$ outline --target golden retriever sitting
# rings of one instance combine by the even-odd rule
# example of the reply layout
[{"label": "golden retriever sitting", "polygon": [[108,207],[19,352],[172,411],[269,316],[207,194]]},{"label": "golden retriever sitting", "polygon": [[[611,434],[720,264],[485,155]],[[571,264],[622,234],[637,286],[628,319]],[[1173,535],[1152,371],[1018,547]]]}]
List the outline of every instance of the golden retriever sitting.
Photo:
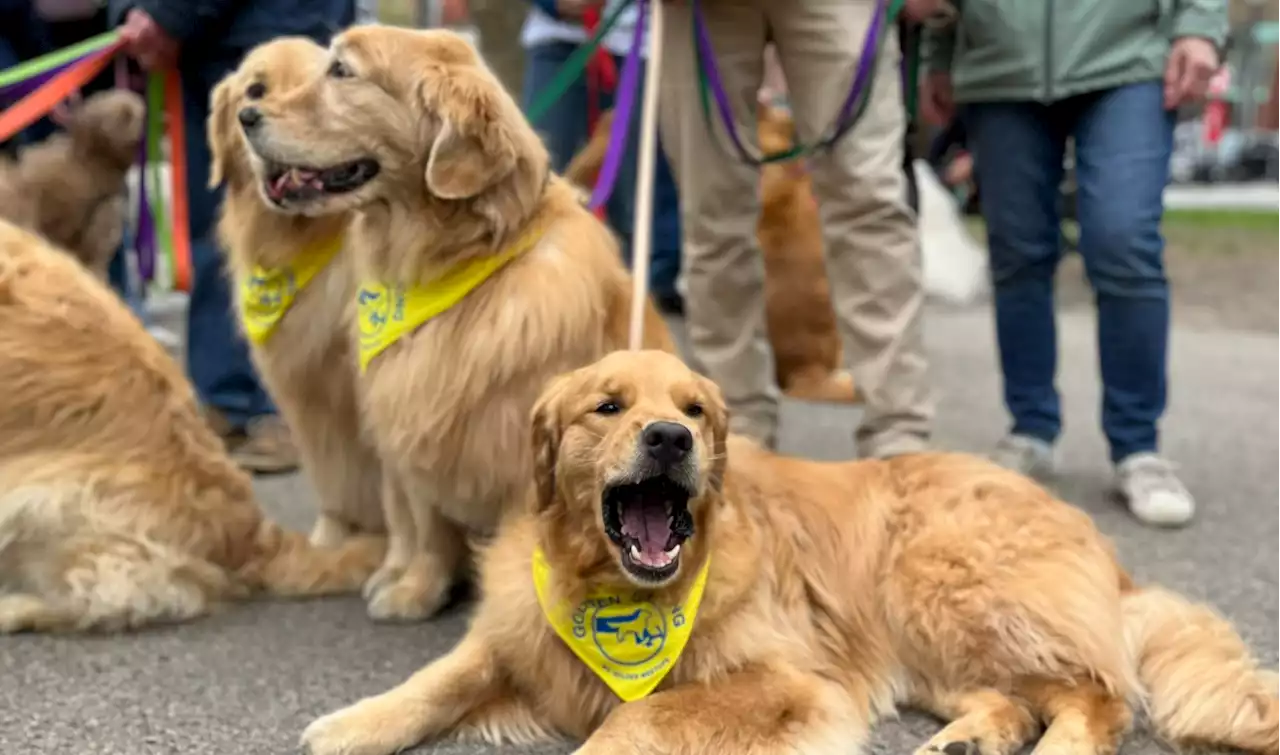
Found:
[{"label": "golden retriever sitting", "polygon": [[127,205],[126,176],[136,158],[145,127],[145,109],[142,97],[125,89],[95,93],[69,109],[61,120],[66,130],[23,150],[17,163],[0,165],[0,217],[40,234],[78,258],[93,273],[105,281],[110,262],[123,238]]},{"label": "golden retriever sitting", "polygon": [[212,155],[211,180],[227,185],[218,228],[233,279],[239,282],[237,302],[253,358],[298,446],[303,467],[319,497],[319,515],[311,539],[316,545],[335,546],[351,532],[382,532],[380,462],[360,429],[356,388],[356,364],[348,305],[354,299],[355,283],[351,257],[343,247],[349,213],[312,217],[288,213],[277,204],[286,188],[280,175],[268,176],[266,165],[245,147],[242,115],[277,101],[284,93],[322,74],[329,60],[326,50],[307,38],[281,38],[256,48],[214,91],[208,130]]},{"label": "golden retriever sitting", "polygon": [[[319,216],[355,211],[348,241],[358,276],[356,343],[363,424],[383,461],[383,508],[389,535],[388,559],[366,587],[370,615],[377,619],[422,619],[439,610],[467,560],[467,534],[490,535],[505,507],[518,504],[533,463],[523,424],[543,382],[558,372],[589,363],[626,343],[632,286],[610,232],[582,207],[569,184],[549,172],[546,150],[513,101],[464,38],[451,32],[362,25],[336,36],[325,76],[238,114],[249,147],[273,186],[272,201],[286,211]],[[651,345],[674,350],[660,317],[650,305],[645,329]]]},{"label": "golden retriever sitting", "polygon": [[137,628],[148,623],[189,619],[206,613],[214,603],[259,591],[286,597],[355,591],[380,562],[384,549],[381,539],[351,540],[338,550],[317,550],[302,537],[266,520],[256,503],[249,478],[229,459],[218,437],[207,425],[179,368],[110,290],[63,253],[36,236],[0,220],[0,480],[0,632]]},{"label": "golden retriever sitting", "polygon": [[[774,354],[777,379],[784,393],[798,399],[846,403],[858,400],[851,374],[841,367],[842,350],[827,280],[821,222],[809,179],[801,163],[770,164],[761,168],[761,213],[756,233],[765,263],[766,324]],[[590,139],[566,167],[566,178],[589,191],[596,181],[608,147],[612,110],[604,112]],[[759,109],[758,134],[762,150],[767,153],[784,151],[794,144],[794,127],[790,118],[779,109],[764,105]]]},{"label": "golden retriever sitting", "polygon": [[1134,586],[1089,518],[1024,478],[970,456],[931,454],[837,464],[783,458],[726,433],[726,410],[716,387],[671,356],[655,352],[620,352],[554,381],[536,405],[532,422],[537,464],[526,513],[508,521],[481,558],[483,600],[461,644],[399,687],[313,722],[301,737],[313,755],[386,755],[451,734],[494,742],[537,740],[557,733],[586,740],[577,755],[688,755],[692,753],[839,755],[860,752],[870,725],[901,702],[923,707],[950,722],[917,752],[1010,755],[1046,727],[1035,753],[1062,755],[1112,754],[1131,719],[1129,700],[1146,703],[1160,732],[1179,740],[1232,745],[1257,753],[1277,752],[1276,676],[1259,671],[1232,627],[1208,610],[1159,589]]}]

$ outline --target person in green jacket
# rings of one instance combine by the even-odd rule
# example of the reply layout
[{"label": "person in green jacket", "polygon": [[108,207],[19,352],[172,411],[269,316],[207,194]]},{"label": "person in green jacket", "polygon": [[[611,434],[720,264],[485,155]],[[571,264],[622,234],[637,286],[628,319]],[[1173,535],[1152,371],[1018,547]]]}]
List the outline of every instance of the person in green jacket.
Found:
[{"label": "person in green jacket", "polygon": [[1157,422],[1165,410],[1169,299],[1160,230],[1177,107],[1202,97],[1216,68],[1228,25],[1224,0],[959,0],[911,0],[932,16],[923,40],[922,111],[936,123],[962,117],[970,139],[988,232],[998,343],[1011,429],[992,455],[997,462],[1026,474],[1043,477],[1053,471],[1053,445],[1061,429],[1059,398],[1055,387],[1056,349],[1053,280],[1061,252],[1058,196],[1068,138],[1075,140],[1079,249],[1096,296],[1099,353],[1103,391],[1101,414],[1119,489],[1134,516],[1151,525],[1179,526],[1192,520],[1195,502],[1158,450]]}]

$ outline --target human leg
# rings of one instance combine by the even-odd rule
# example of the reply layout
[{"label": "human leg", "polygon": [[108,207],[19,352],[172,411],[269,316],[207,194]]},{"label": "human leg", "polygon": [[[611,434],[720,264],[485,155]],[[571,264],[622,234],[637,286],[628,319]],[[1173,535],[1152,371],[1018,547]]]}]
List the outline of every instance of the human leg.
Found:
[{"label": "human leg", "polygon": [[[694,361],[721,386],[732,413],[733,429],[772,445],[775,436],[779,398],[772,351],[766,335],[764,301],[764,267],[755,232],[759,212],[758,171],[730,155],[728,137],[717,124],[713,134],[703,122],[692,45],[692,12],[686,3],[665,6],[663,30],[666,36],[659,118],[662,139],[679,192],[680,218],[684,236],[681,265],[686,288],[686,323]],[[728,8],[712,3],[703,8],[718,63],[735,114],[741,124],[754,124],[757,91],[762,76],[765,27],[762,0]],[[739,127],[744,136],[754,129]]]},{"label": "human leg", "polygon": [[[820,204],[832,297],[854,379],[865,402],[865,416],[856,434],[861,456],[889,456],[925,449],[930,433],[933,411],[921,321],[924,298],[921,259],[903,162],[905,114],[898,77],[898,45],[889,29],[866,111],[856,127],[826,153],[818,153],[810,160],[814,190]],[[809,144],[821,137],[837,115],[858,64],[860,43],[874,16],[873,4],[806,0],[770,11],[770,23],[789,91],[798,137]]]},{"label": "human leg", "polygon": [[1049,116],[1048,108],[1030,103],[981,103],[968,106],[965,116],[969,140],[975,156],[975,169],[984,194],[983,208],[991,257],[997,335],[1004,385],[1004,400],[1013,420],[1009,438],[1027,441],[1002,444],[998,460],[1025,473],[1047,472],[1049,446],[1055,442],[1061,428],[1060,403],[1054,382],[1056,367],[1056,332],[1054,316],[1053,281],[1060,255],[1057,195],[1061,178],[1065,134]]},{"label": "human leg", "polygon": [[1163,265],[1164,242],[1160,230],[1175,115],[1164,109],[1159,81],[1125,86],[1082,98],[1076,126],[1077,204],[1081,226],[1080,249],[1096,297],[1098,312],[1098,341],[1103,390],[1101,414],[1112,462],[1118,465],[1119,484],[1136,516],[1152,524],[1183,524],[1191,518],[1195,504],[1167,464],[1157,457],[1158,423],[1166,404],[1166,369],[1169,328],[1169,291]]},{"label": "human leg", "polygon": [[188,331],[186,355],[188,372],[203,405],[220,415],[222,428],[228,438],[249,437],[232,448],[240,462],[254,471],[285,471],[296,467],[296,453],[276,415],[274,404],[259,380],[234,317],[231,293],[214,233],[221,191],[208,188],[209,153],[205,126],[208,115],[209,94],[214,85],[235,67],[235,60],[193,62],[182,70],[188,177],[189,222],[193,276],[188,308]]},{"label": "human leg", "polygon": [[[568,163],[587,140],[587,91],[584,83],[580,80],[574,82],[534,125],[549,150],[553,169],[557,172],[563,172]],[[526,112],[576,48],[572,43],[552,42],[535,46],[526,51],[526,62],[521,101],[522,107]]]}]

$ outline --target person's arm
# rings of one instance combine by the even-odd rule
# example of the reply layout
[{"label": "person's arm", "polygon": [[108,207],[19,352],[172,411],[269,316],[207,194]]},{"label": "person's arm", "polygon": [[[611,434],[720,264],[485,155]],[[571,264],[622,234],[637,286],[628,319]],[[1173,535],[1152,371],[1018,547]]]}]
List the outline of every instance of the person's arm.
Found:
[{"label": "person's arm", "polygon": [[108,20],[113,27],[123,22],[129,10],[135,8],[143,11],[154,20],[159,27],[180,44],[184,43],[217,24],[236,9],[256,0],[108,0]]},{"label": "person's arm", "polygon": [[1175,40],[1180,38],[1193,37],[1203,38],[1212,42],[1217,50],[1221,51],[1225,43],[1228,30],[1228,14],[1225,0],[1175,0],[1174,17],[1172,36]]}]

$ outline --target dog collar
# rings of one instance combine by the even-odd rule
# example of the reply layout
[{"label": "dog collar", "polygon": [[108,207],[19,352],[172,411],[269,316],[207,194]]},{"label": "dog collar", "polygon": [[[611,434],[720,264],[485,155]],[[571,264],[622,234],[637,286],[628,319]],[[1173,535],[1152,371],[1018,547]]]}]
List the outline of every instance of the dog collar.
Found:
[{"label": "dog collar", "polygon": [[550,593],[551,569],[541,548],[536,548],[532,560],[533,581],[544,616],[571,651],[625,702],[631,702],[649,695],[677,663],[690,638],[708,576],[710,557],[705,560],[687,596],[675,606],[658,605],[650,601],[645,591],[634,588],[594,590],[577,605],[564,601],[554,601]]},{"label": "dog collar", "polygon": [[261,344],[269,339],[296,299],[297,295],[329,264],[342,247],[344,237],[340,235],[312,245],[296,258],[295,263],[273,268],[253,267],[241,281],[240,312],[244,330],[252,343]]},{"label": "dog collar", "polygon": [[357,293],[357,317],[359,329],[359,363],[363,372],[372,360],[397,341],[457,304],[509,262],[538,243],[543,235],[541,227],[534,227],[510,246],[494,254],[460,264],[429,283],[409,287],[371,282],[362,283]]}]

